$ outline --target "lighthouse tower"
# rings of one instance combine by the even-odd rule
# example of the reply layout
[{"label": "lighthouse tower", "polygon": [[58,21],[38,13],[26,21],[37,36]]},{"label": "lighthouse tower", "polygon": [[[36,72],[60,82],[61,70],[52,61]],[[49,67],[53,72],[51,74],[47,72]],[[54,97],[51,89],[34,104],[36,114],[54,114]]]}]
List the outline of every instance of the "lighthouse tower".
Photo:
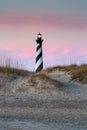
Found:
[{"label": "lighthouse tower", "polygon": [[43,68],[43,63],[42,50],[42,44],[43,40],[42,39],[42,35],[39,33],[37,36],[36,42],[37,42],[36,54],[36,58],[35,69],[36,72],[41,71]]}]

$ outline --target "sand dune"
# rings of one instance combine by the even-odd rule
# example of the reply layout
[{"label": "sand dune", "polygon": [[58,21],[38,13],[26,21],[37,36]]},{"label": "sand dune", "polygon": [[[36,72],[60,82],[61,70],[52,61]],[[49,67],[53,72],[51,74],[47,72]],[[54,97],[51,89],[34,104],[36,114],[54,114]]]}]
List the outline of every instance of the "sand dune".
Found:
[{"label": "sand dune", "polygon": [[30,72],[25,76],[23,76],[15,74],[16,75],[12,74],[8,75],[4,74],[0,74],[0,95],[7,94],[26,94],[30,95],[34,94],[46,96],[51,96],[53,98],[73,99],[78,99],[79,101],[80,97],[82,99],[86,99],[87,97],[87,84],[82,84],[79,82],[71,81],[71,75],[68,73],[63,71],[55,70],[50,73],[46,72],[48,71],[43,71],[39,73],[30,73]]},{"label": "sand dune", "polygon": [[[12,75],[0,74],[0,118],[11,119],[25,119],[45,121],[60,122],[65,123],[63,122],[74,123],[75,126],[76,125],[78,124],[78,129],[83,128],[82,130],[84,130],[84,128],[87,128],[87,84],[84,84],[84,85],[79,82],[70,81],[71,77],[71,75],[70,74],[63,71],[62,71],[55,70],[51,72],[43,71],[40,73],[29,73],[29,74],[25,76],[17,75]],[[54,128],[55,129],[56,125]]]}]

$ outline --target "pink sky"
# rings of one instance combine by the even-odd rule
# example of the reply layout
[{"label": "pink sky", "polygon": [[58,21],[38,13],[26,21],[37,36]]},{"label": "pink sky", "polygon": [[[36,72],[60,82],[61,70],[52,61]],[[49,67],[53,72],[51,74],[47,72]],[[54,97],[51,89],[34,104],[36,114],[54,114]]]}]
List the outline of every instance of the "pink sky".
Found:
[{"label": "pink sky", "polygon": [[19,13],[21,12],[15,13],[0,13],[0,53],[1,57],[5,56],[10,57],[14,57],[20,60],[21,58],[25,63],[25,68],[29,69],[30,70],[34,70],[36,54],[36,41],[35,41],[37,33],[41,32],[44,40],[43,45],[43,51],[44,67],[45,67],[62,64],[77,63],[85,63],[87,60],[87,17],[83,17],[83,15],[75,14],[72,15],[70,14],[67,15],[63,14],[59,11],[58,13],[48,13],[44,13],[44,15],[37,15],[34,13],[29,12],[25,13]]}]

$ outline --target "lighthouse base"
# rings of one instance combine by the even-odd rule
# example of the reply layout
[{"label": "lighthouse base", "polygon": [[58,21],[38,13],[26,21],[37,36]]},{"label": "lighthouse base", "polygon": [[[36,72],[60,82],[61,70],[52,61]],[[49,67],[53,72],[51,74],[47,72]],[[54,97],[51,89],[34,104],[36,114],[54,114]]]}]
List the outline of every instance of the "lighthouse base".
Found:
[{"label": "lighthouse base", "polygon": [[43,63],[41,63],[39,67],[34,70],[37,72],[38,72],[42,70],[43,68]]}]

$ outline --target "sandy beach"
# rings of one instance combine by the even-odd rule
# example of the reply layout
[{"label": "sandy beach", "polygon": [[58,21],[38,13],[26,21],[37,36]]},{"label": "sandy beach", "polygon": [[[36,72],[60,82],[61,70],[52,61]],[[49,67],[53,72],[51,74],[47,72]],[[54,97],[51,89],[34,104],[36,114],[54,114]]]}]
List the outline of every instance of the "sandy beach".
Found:
[{"label": "sandy beach", "polygon": [[[41,78],[41,74],[40,76],[34,76],[31,80],[31,77],[32,73],[27,76],[23,77],[24,76],[17,76],[16,78],[0,75],[0,126],[0,130],[39,130],[37,129],[44,130],[86,130],[87,128],[87,84],[83,84],[76,82],[70,81],[70,76],[68,73],[57,71],[53,71],[52,73],[42,72],[49,76],[52,79],[46,79]],[[2,81],[4,80],[5,82]]]}]

